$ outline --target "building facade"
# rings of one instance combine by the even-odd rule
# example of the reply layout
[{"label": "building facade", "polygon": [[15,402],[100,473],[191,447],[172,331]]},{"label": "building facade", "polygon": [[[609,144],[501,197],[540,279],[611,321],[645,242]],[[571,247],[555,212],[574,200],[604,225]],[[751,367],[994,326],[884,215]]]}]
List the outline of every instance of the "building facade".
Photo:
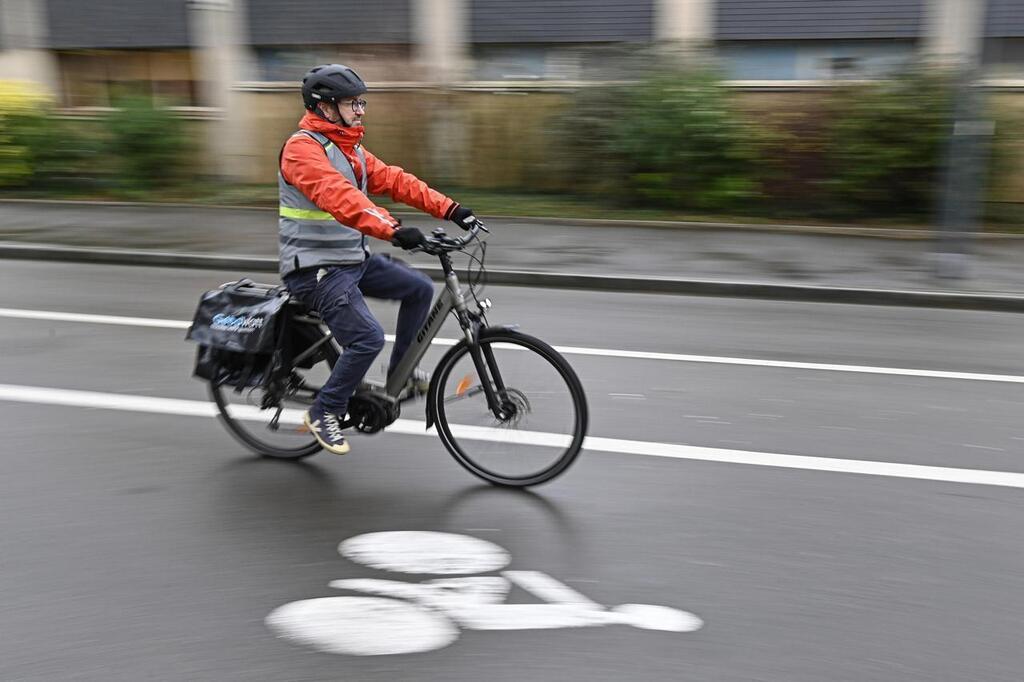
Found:
[{"label": "building facade", "polygon": [[[337,0],[0,0],[0,77],[31,77],[52,69],[52,90],[64,106],[112,106],[123,93],[146,93],[183,106],[216,106],[209,84],[229,77],[238,82],[294,83],[308,65],[329,60],[357,64],[367,80],[385,83],[606,80],[616,76],[616,55],[659,40],[676,39],[714,45],[724,70],[732,79],[748,81],[798,81],[879,76],[929,49],[929,32],[943,25],[928,18],[952,3],[979,0],[632,0],[626,3],[616,0],[378,0],[372,3]],[[983,57],[989,72],[1005,77],[1024,77],[1024,0],[987,0]],[[213,50],[233,64],[227,72],[199,55]]]},{"label": "building facade", "polygon": [[[876,78],[923,55],[978,52],[988,76],[1000,78],[1004,87],[1021,88],[1024,81],[1024,0],[583,0],[254,0],[0,0],[0,79],[34,80],[65,108],[115,107],[124,96],[145,96],[206,118],[205,166],[222,176],[263,182],[276,171],[276,148],[298,118],[296,83],[312,63],[341,62],[354,66],[374,89],[374,147],[413,170],[429,168],[433,176],[480,180],[481,170],[464,159],[481,159],[490,144],[495,158],[504,158],[511,147],[528,156],[543,151],[525,147],[517,126],[543,125],[544,115],[559,105],[555,93],[521,99],[509,96],[624,78],[647,46],[668,44],[716,57],[726,77],[764,90],[810,87],[823,80]],[[524,182],[507,162],[486,165],[494,186],[521,186]],[[447,114],[425,123],[415,112],[423,104],[448,108]],[[478,92],[473,100],[451,98],[452,92]],[[971,9],[987,8],[971,30]]]}]

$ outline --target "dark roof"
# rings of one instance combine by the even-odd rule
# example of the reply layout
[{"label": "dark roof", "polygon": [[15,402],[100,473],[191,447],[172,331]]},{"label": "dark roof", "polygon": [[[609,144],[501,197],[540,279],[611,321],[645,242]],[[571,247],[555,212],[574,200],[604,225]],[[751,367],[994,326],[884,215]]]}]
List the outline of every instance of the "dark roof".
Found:
[{"label": "dark roof", "polygon": [[[927,0],[716,0],[716,36],[718,40],[916,38],[925,30]],[[471,29],[471,43],[550,43],[648,41],[654,36],[655,0],[467,0]],[[412,42],[411,0],[247,0],[251,42],[255,45],[281,45],[408,44]],[[188,47],[189,43],[188,0],[46,0],[50,47],[55,49]],[[989,0],[986,34],[992,37],[1024,37],[1024,0]]]},{"label": "dark roof", "polygon": [[[718,40],[782,39],[901,38],[916,38],[922,32],[926,0],[717,0],[716,31]],[[1019,4],[1020,0],[1009,0]]]},{"label": "dark roof", "polygon": [[475,43],[491,43],[536,42],[550,43],[645,41],[653,37],[654,0],[469,0],[469,6],[471,27],[470,40]]},{"label": "dark roof", "polygon": [[88,0],[47,0],[47,14],[50,47],[54,49],[183,47],[189,44],[185,0]]},{"label": "dark roof", "polygon": [[1024,0],[988,0],[988,13],[986,31],[986,35],[990,37],[1024,37]]},{"label": "dark roof", "polygon": [[346,0],[247,0],[252,45],[359,44],[404,44],[412,41],[410,26],[411,0],[370,0],[366,1]]}]

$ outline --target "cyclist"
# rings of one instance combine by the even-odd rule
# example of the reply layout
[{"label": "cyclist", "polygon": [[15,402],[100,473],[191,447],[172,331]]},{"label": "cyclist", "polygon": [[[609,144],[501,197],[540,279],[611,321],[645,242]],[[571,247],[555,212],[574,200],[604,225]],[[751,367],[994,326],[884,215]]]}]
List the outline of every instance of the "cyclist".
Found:
[{"label": "cyclist", "polygon": [[[367,236],[377,238],[408,250],[421,245],[425,238],[417,227],[402,227],[399,221],[369,199],[368,194],[389,194],[392,199],[468,229],[477,221],[472,212],[399,167],[385,164],[361,146],[367,87],[353,69],[336,63],[313,67],[303,78],[301,91],[306,112],[299,123],[299,130],[287,139],[279,156],[279,237],[280,274],[290,293],[319,314],[345,351],[303,421],[326,451],[342,455],[350,450],[340,426],[350,398],[384,344],[383,329],[365,304],[364,296],[400,301],[395,343],[388,371],[393,370],[426,318],[433,293],[431,279],[395,258],[369,252]],[[426,391],[426,374],[417,370],[408,390]]]}]

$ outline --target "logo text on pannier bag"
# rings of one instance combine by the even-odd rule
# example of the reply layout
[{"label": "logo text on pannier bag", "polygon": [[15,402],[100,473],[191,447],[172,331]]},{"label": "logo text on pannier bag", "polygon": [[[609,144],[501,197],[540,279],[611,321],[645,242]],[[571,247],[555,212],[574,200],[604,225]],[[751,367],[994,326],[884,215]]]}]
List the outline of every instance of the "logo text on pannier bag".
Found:
[{"label": "logo text on pannier bag", "polygon": [[224,314],[216,314],[211,321],[211,328],[217,330],[247,333],[257,330],[262,329],[264,325],[264,318],[261,316],[248,317]]}]

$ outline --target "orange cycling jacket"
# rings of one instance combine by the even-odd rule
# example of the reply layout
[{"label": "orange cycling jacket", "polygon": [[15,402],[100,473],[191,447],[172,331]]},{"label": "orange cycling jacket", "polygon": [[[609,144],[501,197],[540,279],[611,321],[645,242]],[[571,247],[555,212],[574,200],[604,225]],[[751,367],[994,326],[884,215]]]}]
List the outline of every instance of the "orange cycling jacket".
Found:
[{"label": "orange cycling jacket", "polygon": [[[369,197],[349,182],[332,166],[319,142],[306,135],[297,135],[288,139],[281,153],[280,170],[284,180],[299,190],[322,210],[328,212],[341,223],[370,236],[390,242],[399,221],[386,210],[374,204]],[[366,163],[368,194],[388,194],[394,200],[408,205],[441,219],[447,219],[458,205],[454,200],[430,188],[426,183],[397,166],[386,165],[363,147]],[[355,149],[360,143],[364,133],[363,126],[343,127],[307,112],[299,123],[299,128],[323,134],[339,148],[352,165],[357,181],[361,181],[361,169]]]}]

